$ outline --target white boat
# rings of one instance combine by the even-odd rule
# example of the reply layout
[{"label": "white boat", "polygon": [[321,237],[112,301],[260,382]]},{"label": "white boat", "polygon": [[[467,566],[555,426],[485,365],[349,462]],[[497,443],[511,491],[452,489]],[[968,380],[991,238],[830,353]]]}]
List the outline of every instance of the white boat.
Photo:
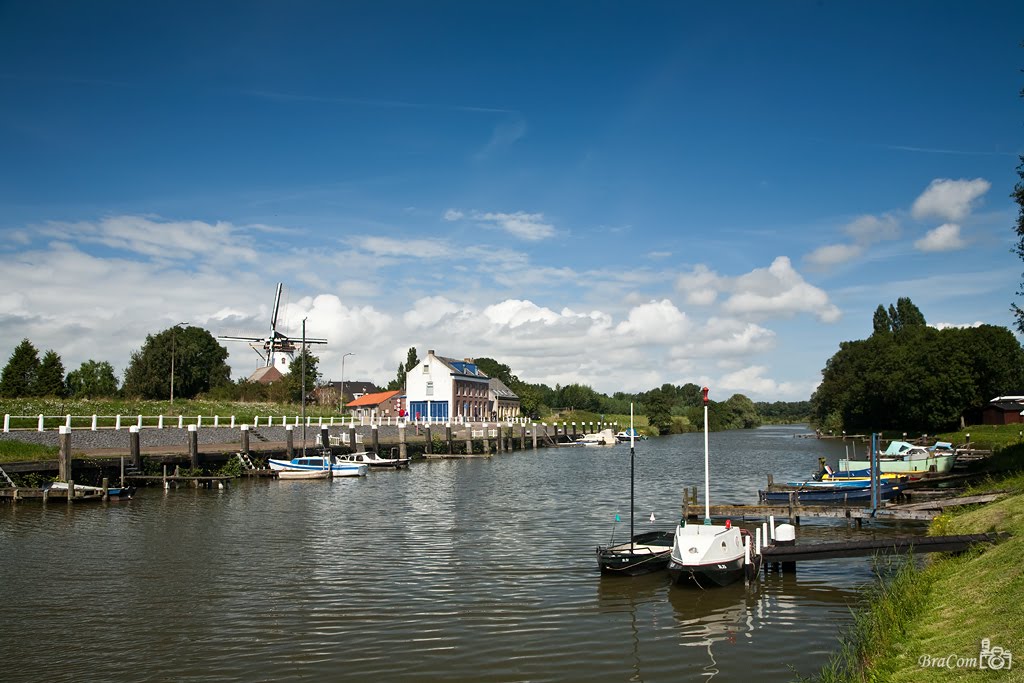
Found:
[{"label": "white boat", "polygon": [[368,465],[356,463],[330,463],[329,458],[320,455],[316,456],[302,456],[287,460],[269,459],[268,463],[271,469],[279,473],[287,471],[330,471],[330,476],[339,477],[345,477],[366,476],[368,469]]},{"label": "white boat", "polygon": [[606,429],[599,432],[590,434],[585,434],[577,438],[575,443],[586,446],[614,445],[618,442],[612,429]]},{"label": "white boat", "polygon": [[[902,441],[893,441],[878,457],[879,471],[883,473],[911,474],[918,473],[948,473],[952,469],[958,454],[946,443],[938,444],[931,450]],[[839,472],[866,470],[872,466],[870,460],[840,459],[839,464]]]},{"label": "white boat", "polygon": [[378,453],[370,451],[361,451],[356,453],[343,454],[335,456],[336,461],[344,463],[349,463],[364,464],[370,468],[390,468],[397,469],[409,466],[409,458],[382,458]]},{"label": "white boat", "polygon": [[639,434],[635,428],[631,427],[629,429],[621,431],[615,434],[615,436],[618,442],[623,443],[630,442],[631,440],[647,440],[646,436]]},{"label": "white boat", "polygon": [[713,525],[710,518],[708,435],[708,387],[703,387],[704,413],[705,491],[705,518],[703,524],[688,524],[685,517],[676,528],[668,569],[674,583],[694,583],[701,587],[714,585],[723,586],[733,583],[744,575],[746,556],[742,532],[727,520],[725,525]]},{"label": "white boat", "polygon": [[279,470],[277,473],[278,478],[284,480],[302,480],[325,479],[330,478],[331,474],[330,470],[324,469],[319,470]]}]

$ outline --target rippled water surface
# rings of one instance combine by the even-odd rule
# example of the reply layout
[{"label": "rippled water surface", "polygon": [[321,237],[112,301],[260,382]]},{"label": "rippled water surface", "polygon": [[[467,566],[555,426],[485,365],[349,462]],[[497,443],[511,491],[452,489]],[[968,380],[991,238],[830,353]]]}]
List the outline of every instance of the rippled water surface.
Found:
[{"label": "rippled water surface", "polygon": [[[600,576],[594,558],[595,545],[629,537],[629,447],[607,448],[569,448],[518,452],[485,459],[416,462],[410,470],[335,481],[240,481],[225,491],[144,489],[130,502],[75,505],[26,503],[0,507],[0,665],[4,680],[214,681],[219,680],[549,681],[741,681],[785,681],[815,672],[833,648],[861,586],[872,580],[869,559],[803,564],[795,575],[770,574],[755,585],[703,590],[670,586],[665,573],[632,578]],[[835,462],[844,446],[795,437],[796,427],[711,434],[712,502],[754,502],[769,472],[779,481],[806,477],[822,454]],[[677,521],[683,486],[703,485],[703,436],[695,433],[636,444],[636,531]],[[799,527],[798,538],[808,541],[898,530],[881,525],[858,532],[841,523],[813,522]]]}]

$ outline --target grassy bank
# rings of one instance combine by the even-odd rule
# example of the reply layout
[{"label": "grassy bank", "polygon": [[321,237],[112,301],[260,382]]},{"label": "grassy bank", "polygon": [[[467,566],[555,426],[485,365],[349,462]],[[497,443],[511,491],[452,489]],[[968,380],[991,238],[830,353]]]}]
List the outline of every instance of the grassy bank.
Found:
[{"label": "grassy bank", "polygon": [[1017,466],[971,491],[1008,490],[1006,497],[988,505],[963,507],[934,520],[930,534],[966,534],[1005,530],[1013,537],[995,546],[980,548],[960,556],[932,556],[919,568],[904,562],[873,590],[834,658],[822,671],[820,681],[891,681],[895,683],[927,681],[1024,681],[1024,659],[1007,671],[978,667],[982,639],[1024,658],[1024,515],[1024,473],[1019,466],[1024,457],[1024,447],[1017,446],[1003,450],[1003,457]]},{"label": "grassy bank", "polygon": [[53,459],[57,456],[58,450],[56,447],[49,447],[35,444],[13,441],[0,440],[0,463],[9,462],[18,462]]}]

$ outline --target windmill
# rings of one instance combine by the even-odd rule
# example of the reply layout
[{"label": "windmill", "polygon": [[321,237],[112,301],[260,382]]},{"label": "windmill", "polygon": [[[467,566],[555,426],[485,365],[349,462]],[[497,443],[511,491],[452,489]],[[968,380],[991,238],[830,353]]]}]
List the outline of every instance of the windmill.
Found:
[{"label": "windmill", "polygon": [[221,340],[246,342],[260,357],[264,365],[254,372],[250,379],[260,381],[271,381],[287,373],[297,350],[303,344],[326,344],[328,340],[320,338],[306,338],[298,340],[293,339],[277,330],[277,323],[283,284],[278,282],[272,312],[269,337],[251,337],[223,335],[217,337]]}]

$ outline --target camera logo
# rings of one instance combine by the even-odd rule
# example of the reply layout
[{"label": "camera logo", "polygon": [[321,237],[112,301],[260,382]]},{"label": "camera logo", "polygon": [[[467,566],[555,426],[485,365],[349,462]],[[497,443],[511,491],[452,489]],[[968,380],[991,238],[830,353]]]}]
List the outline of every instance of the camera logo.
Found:
[{"label": "camera logo", "polygon": [[1012,669],[1012,654],[1001,646],[991,647],[990,639],[986,638],[981,641],[981,650],[979,655],[978,664],[978,669],[1003,670],[1008,670]]}]

